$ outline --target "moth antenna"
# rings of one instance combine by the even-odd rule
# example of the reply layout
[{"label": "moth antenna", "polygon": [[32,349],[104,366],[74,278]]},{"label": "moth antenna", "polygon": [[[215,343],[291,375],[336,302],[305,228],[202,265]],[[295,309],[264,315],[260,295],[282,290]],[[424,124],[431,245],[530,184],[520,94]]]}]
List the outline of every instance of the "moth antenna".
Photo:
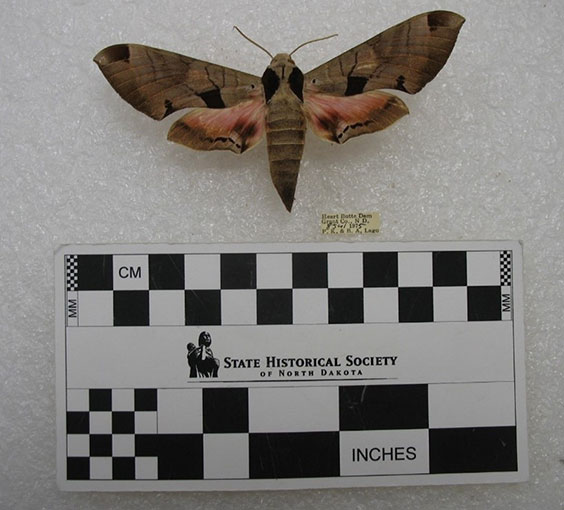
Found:
[{"label": "moth antenna", "polygon": [[290,56],[294,53],[299,49],[308,44],[316,42],[321,41],[338,36],[338,34],[334,34],[320,38],[315,39],[302,43],[289,54]]},{"label": "moth antenna", "polygon": [[273,55],[267,50],[262,46],[250,38],[246,35],[236,26],[232,27],[237,30],[241,36],[265,52],[273,59]]}]

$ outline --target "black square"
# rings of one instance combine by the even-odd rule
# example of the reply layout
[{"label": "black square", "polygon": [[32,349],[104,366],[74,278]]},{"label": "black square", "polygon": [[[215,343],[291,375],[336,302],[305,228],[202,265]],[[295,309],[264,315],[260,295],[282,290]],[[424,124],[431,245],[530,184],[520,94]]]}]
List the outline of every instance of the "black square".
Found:
[{"label": "black square", "polygon": [[356,323],[363,323],[364,319],[363,300],[363,288],[337,288],[335,289],[329,289],[328,293],[329,303],[329,324]]},{"label": "black square", "polygon": [[184,254],[149,254],[149,290],[168,289],[184,289]]},{"label": "black square", "polygon": [[506,427],[495,427],[436,429],[429,430],[429,461],[431,474],[442,473],[502,472],[518,471],[517,458],[516,427],[512,426]]},{"label": "black square", "polygon": [[221,325],[221,311],[220,290],[186,290],[185,297],[185,315],[186,325]]},{"label": "black square", "polygon": [[327,253],[292,253],[292,260],[293,288],[328,288],[328,276]]},{"label": "black square", "polygon": [[134,389],[134,411],[157,411],[157,389]]},{"label": "black square", "polygon": [[135,434],[135,456],[149,456],[154,457],[158,455],[158,448],[159,434]]},{"label": "black square", "polygon": [[89,434],[89,412],[67,412],[66,416],[66,420],[67,434]]},{"label": "black square", "polygon": [[475,286],[467,288],[468,318],[469,321],[488,321],[501,320],[501,286]]},{"label": "black square", "polygon": [[95,456],[112,457],[112,434],[92,434],[89,439],[90,447],[90,455]]},{"label": "black square", "polygon": [[112,459],[112,480],[135,480],[135,457],[116,457]]},{"label": "black square", "polygon": [[89,389],[89,411],[112,411],[112,394],[111,389]]},{"label": "black square", "polygon": [[67,480],[88,480],[90,477],[90,457],[68,457],[67,460]]},{"label": "black square", "polygon": [[252,289],[256,288],[256,254],[252,253],[243,253],[241,254],[221,254],[221,289]]},{"label": "black square", "polygon": [[158,434],[158,480],[186,479],[203,479],[203,434]]},{"label": "black square", "polygon": [[398,252],[367,252],[363,254],[363,273],[364,287],[398,287]]},{"label": "black square", "polygon": [[292,289],[259,289],[257,292],[257,324],[292,324]]},{"label": "black square", "polygon": [[433,286],[465,286],[467,283],[467,265],[466,252],[462,251],[447,251],[443,252],[433,252]]},{"label": "black square", "polygon": [[203,388],[203,433],[241,433],[248,432],[248,388]]},{"label": "black square", "polygon": [[112,413],[112,433],[117,434],[133,434],[135,429],[134,422],[134,412],[128,411],[116,411]]},{"label": "black square", "polygon": [[433,322],[433,291],[432,287],[399,287],[399,322]]},{"label": "black square", "polygon": [[78,290],[112,290],[113,286],[113,259],[112,255],[78,255]]},{"label": "black square", "polygon": [[253,433],[249,435],[249,478],[256,479],[296,478],[315,477],[335,477],[340,475],[339,444],[339,432],[307,432],[305,433]]},{"label": "black square", "polygon": [[113,300],[114,326],[149,326],[149,291],[139,290],[129,290],[127,291],[114,291]]},{"label": "black square", "polygon": [[419,429],[428,427],[428,387],[424,384],[417,385],[380,385],[358,386],[339,386],[339,404],[340,430],[366,430]]}]

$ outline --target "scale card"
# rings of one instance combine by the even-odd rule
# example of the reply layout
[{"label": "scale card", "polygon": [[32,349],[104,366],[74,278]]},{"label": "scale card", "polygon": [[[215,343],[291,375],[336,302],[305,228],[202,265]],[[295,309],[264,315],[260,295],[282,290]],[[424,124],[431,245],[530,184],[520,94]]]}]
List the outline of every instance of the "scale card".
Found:
[{"label": "scale card", "polygon": [[522,249],[518,242],[341,243],[174,245],[82,245],[61,247],[56,254],[57,461],[59,486],[65,490],[241,490],[501,482],[524,481],[528,476],[524,367]]}]

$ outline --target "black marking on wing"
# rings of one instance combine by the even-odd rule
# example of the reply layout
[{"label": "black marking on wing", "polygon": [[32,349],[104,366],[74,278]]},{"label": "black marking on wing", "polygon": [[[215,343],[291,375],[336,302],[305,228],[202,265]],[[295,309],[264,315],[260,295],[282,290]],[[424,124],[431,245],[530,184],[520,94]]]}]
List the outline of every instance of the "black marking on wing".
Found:
[{"label": "black marking on wing", "polygon": [[165,111],[163,117],[163,118],[167,116],[172,113],[173,113],[174,109],[172,102],[168,99],[165,99],[164,103]]},{"label": "black marking on wing", "polygon": [[346,132],[352,129],[360,128],[361,127],[365,127],[374,122],[370,119],[364,122],[359,122],[349,125],[346,126],[342,131],[342,132],[337,135],[337,142],[341,144],[341,140]]},{"label": "black marking on wing", "polygon": [[289,79],[288,77],[288,82],[293,93],[303,102],[303,91],[304,75],[298,67],[294,67],[290,74]]},{"label": "black marking on wing", "polygon": [[234,145],[239,149],[241,149],[241,145],[235,142],[235,140],[230,137],[215,137],[217,138],[213,139],[214,142],[218,141],[223,142],[230,142]]},{"label": "black marking on wing", "polygon": [[345,96],[356,95],[362,93],[365,86],[369,78],[354,76],[349,75],[347,79],[347,87],[345,92]]},{"label": "black marking on wing", "polygon": [[100,64],[107,65],[115,62],[122,61],[129,64],[130,54],[129,44],[118,44],[105,49],[102,51],[103,55]]},{"label": "black marking on wing", "polygon": [[224,103],[219,89],[212,89],[212,90],[198,94],[197,95],[205,102],[207,107],[216,109],[225,108],[225,103]]},{"label": "black marking on wing", "polygon": [[280,83],[280,79],[274,70],[268,67],[263,74],[262,78],[261,78],[264,90],[265,96],[265,101],[268,102],[276,92],[278,90]]},{"label": "black marking on wing", "polygon": [[408,92],[404,85],[405,81],[405,77],[402,75],[401,75],[397,77],[395,89],[405,92]]},{"label": "black marking on wing", "polygon": [[257,128],[256,124],[249,123],[247,124],[241,124],[243,125],[235,124],[234,131],[238,133],[242,140],[241,153],[245,152],[249,147],[247,143],[247,140],[256,134]]},{"label": "black marking on wing", "polygon": [[318,117],[318,121],[322,128],[327,132],[331,133],[333,142],[338,142],[336,131],[337,121],[335,118],[327,117],[322,117]]},{"label": "black marking on wing", "polygon": [[439,27],[444,26],[448,26],[449,21],[450,17],[450,13],[447,13],[443,11],[436,11],[428,13],[427,20],[427,24],[431,32],[435,31]]}]

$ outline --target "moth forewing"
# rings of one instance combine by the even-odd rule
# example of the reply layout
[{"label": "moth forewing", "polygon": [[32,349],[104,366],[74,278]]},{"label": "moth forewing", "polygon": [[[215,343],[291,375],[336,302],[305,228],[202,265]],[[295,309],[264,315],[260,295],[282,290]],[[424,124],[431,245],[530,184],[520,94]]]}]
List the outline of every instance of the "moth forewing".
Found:
[{"label": "moth forewing", "polygon": [[157,120],[161,120],[175,111],[190,107],[223,108],[234,106],[248,99],[250,95],[262,89],[260,77],[164,50],[136,44],[119,44],[104,49],[95,56],[94,60],[110,84],[120,96],[135,108]]},{"label": "moth forewing", "polygon": [[305,76],[305,89],[313,93],[323,93],[339,96],[348,96],[379,89],[394,89],[413,94],[420,90],[437,75],[448,59],[456,41],[460,29],[465,21],[463,17],[455,13],[446,11],[434,11],[418,15],[394,26],[310,71]]}]

